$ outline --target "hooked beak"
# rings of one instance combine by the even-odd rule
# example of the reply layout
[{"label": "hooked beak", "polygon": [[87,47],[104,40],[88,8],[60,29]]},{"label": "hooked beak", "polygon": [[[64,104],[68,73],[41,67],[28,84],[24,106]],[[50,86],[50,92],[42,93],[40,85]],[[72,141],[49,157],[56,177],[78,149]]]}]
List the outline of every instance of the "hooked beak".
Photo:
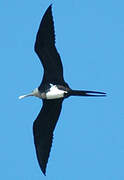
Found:
[{"label": "hooked beak", "polygon": [[22,99],[26,97],[33,96],[33,93],[30,93],[30,94],[19,96],[19,99]]},{"label": "hooked beak", "polygon": [[99,97],[103,96],[106,96],[106,93],[102,92],[92,91],[84,91],[84,96],[101,96]]}]

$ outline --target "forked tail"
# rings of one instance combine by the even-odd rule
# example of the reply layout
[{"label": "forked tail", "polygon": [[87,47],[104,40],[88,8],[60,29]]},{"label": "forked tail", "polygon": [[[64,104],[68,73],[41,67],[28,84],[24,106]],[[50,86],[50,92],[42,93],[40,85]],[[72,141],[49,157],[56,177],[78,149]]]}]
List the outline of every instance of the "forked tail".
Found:
[{"label": "forked tail", "polygon": [[98,97],[105,96],[106,96],[106,93],[102,92],[92,91],[78,90],[70,90],[69,92],[69,96],[98,96],[96,97],[100,96]]}]

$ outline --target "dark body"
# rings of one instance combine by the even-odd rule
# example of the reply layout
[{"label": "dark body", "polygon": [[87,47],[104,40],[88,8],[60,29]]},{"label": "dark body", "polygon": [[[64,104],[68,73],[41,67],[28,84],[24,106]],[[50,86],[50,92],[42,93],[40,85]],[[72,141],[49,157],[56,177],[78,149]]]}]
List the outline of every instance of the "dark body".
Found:
[{"label": "dark body", "polygon": [[[39,97],[43,99],[43,106],[40,112],[33,125],[34,142],[36,149],[37,158],[41,169],[45,176],[46,171],[46,167],[48,160],[52,144],[53,134],[55,127],[61,111],[62,105],[63,100],[71,95],[80,96],[98,96],[97,94],[99,94],[99,96],[104,96],[106,94],[101,92],[87,91],[72,90],[69,86],[65,81],[63,75],[63,69],[61,60],[55,46],[55,39],[54,26],[51,8],[51,4],[46,11],[42,19],[37,35],[35,45],[35,51],[37,54],[42,64],[44,69],[44,73],[42,81],[39,87],[38,86],[38,91],[41,93],[45,93],[45,98],[41,97]],[[46,99],[46,95],[50,90],[50,84],[55,85],[60,90],[67,91],[67,92],[63,94],[63,97],[56,99]],[[91,94],[95,92],[96,95]]]},{"label": "dark body", "polygon": [[[63,86],[69,88],[68,84],[64,81],[62,64],[60,58],[60,56],[57,51],[55,45],[55,41],[54,26],[51,8],[51,5],[50,5],[42,19],[37,35],[35,45],[35,50],[39,57],[43,66],[44,70],[43,80],[38,88],[39,91],[43,91],[48,88],[50,83],[63,85]],[[42,171],[45,175],[46,169],[46,167],[52,143],[53,136],[53,132],[60,114],[62,105],[63,98],[59,99],[47,100],[43,100],[43,106],[37,118],[34,123],[33,127],[34,141],[36,149],[36,152],[39,164]]]}]

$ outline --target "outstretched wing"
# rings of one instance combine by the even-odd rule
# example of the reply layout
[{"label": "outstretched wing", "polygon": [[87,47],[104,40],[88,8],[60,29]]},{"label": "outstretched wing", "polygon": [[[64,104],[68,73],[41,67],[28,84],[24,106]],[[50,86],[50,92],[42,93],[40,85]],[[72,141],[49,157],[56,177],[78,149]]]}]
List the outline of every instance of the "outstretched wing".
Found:
[{"label": "outstretched wing", "polygon": [[34,142],[36,150],[37,158],[41,169],[45,176],[46,171],[46,167],[48,160],[50,152],[51,146],[52,146],[53,132],[54,130],[58,119],[61,111],[62,103],[63,99],[57,99],[53,100],[43,100],[43,106],[38,116],[33,125]]},{"label": "outstretched wing", "polygon": [[44,68],[44,74],[42,82],[40,86],[41,86],[47,83],[63,84],[64,82],[63,73],[63,69],[61,61],[60,56],[57,51],[55,46],[55,42],[54,25],[52,13],[52,5],[50,5],[46,11],[42,19],[36,38],[35,47],[35,51],[40,59],[42,64]]}]

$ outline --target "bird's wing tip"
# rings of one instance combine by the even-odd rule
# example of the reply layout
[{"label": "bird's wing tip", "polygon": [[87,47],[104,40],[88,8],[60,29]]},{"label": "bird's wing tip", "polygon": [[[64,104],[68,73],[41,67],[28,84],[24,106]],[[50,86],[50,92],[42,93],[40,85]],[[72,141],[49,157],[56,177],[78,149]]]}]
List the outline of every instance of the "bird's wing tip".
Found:
[{"label": "bird's wing tip", "polygon": [[54,3],[51,3],[48,8],[48,9],[51,8],[52,8],[53,4]]},{"label": "bird's wing tip", "polygon": [[43,174],[44,174],[45,177],[46,175],[46,169],[41,169]]}]

